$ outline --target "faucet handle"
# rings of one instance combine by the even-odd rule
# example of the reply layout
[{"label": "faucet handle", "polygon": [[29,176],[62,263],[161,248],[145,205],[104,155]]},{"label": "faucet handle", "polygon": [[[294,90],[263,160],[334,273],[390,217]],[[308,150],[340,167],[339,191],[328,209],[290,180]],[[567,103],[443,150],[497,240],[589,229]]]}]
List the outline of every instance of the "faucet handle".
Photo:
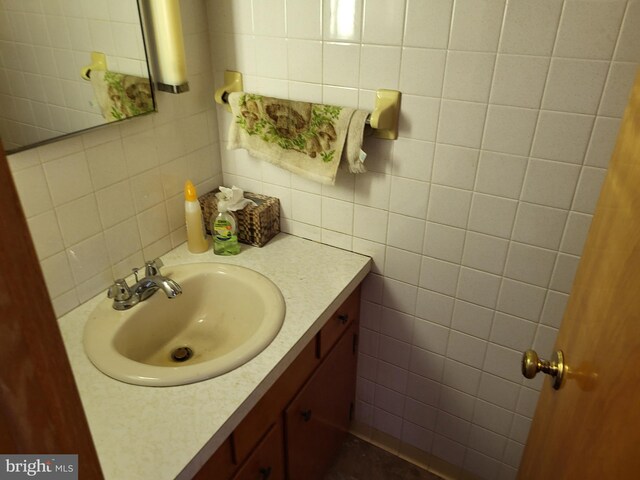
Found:
[{"label": "faucet handle", "polygon": [[120,278],[114,281],[116,282],[108,288],[107,294],[108,298],[112,298],[116,301],[125,301],[130,299],[132,295],[132,292],[125,279]]},{"label": "faucet handle", "polygon": [[160,268],[164,266],[164,265],[160,258],[156,258],[155,260],[145,262],[145,276],[149,277],[152,276],[160,275]]}]

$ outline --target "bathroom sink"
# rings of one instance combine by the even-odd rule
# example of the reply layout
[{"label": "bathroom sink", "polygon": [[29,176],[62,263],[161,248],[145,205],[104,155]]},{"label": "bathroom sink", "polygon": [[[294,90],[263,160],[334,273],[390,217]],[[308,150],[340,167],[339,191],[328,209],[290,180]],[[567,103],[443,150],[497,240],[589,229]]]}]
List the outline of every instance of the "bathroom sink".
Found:
[{"label": "bathroom sink", "polygon": [[112,308],[112,300],[105,298],[91,313],[84,330],[84,346],[86,354],[95,366],[105,374],[127,383],[152,386],[166,386],[187,384],[218,376],[246,363],[268,346],[281,328],[285,314],[284,298],[276,285],[266,277],[248,268],[220,263],[201,263],[164,267],[163,274],[179,283],[184,293],[170,300],[161,291],[123,312]]}]

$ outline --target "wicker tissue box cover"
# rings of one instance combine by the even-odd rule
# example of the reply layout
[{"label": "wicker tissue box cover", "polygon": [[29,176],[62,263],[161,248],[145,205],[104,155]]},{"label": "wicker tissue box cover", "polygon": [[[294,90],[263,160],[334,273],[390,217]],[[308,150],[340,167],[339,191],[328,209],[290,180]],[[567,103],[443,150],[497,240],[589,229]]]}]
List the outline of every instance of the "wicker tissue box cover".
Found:
[{"label": "wicker tissue box cover", "polygon": [[[237,235],[240,242],[260,247],[264,246],[270,239],[280,232],[280,203],[278,198],[263,195],[244,191],[244,197],[254,201],[258,206],[248,205],[243,209],[233,212],[238,220]],[[206,230],[211,235],[211,222],[218,215],[217,206],[217,199],[215,195],[220,189],[216,189],[199,197],[201,207]]]}]

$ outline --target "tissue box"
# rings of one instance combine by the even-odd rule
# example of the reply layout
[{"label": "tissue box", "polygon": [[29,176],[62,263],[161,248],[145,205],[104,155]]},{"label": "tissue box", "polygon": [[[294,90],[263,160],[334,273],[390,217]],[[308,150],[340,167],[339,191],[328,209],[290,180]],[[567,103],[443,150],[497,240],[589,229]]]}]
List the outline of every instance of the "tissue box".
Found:
[{"label": "tissue box", "polygon": [[[278,198],[248,192],[244,192],[244,197],[254,201],[258,206],[248,205],[243,209],[233,212],[238,220],[238,241],[255,246],[262,247],[280,231],[280,204]],[[200,203],[207,232],[211,235],[211,222],[218,215],[217,206],[217,199],[215,195],[219,190],[217,189],[199,197]]]}]

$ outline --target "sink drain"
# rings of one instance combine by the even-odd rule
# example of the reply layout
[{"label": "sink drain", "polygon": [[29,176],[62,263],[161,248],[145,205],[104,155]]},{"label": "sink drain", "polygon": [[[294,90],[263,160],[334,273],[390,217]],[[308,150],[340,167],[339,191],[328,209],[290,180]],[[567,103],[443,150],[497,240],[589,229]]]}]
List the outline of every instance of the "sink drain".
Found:
[{"label": "sink drain", "polygon": [[184,362],[188,360],[192,357],[194,353],[191,348],[184,346],[186,347],[181,347],[177,348],[171,353],[171,357],[173,361],[180,362]]}]

